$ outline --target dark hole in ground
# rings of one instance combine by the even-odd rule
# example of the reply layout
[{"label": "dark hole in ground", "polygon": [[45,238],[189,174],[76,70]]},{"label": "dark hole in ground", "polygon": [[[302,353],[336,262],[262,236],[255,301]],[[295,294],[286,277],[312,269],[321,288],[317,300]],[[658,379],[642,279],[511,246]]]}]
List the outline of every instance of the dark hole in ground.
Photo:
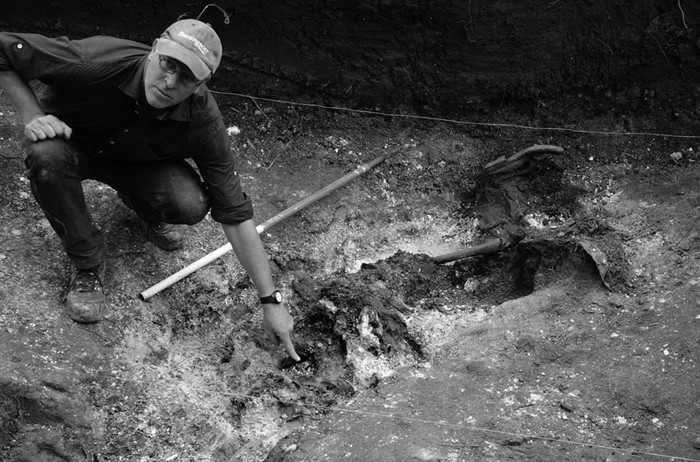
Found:
[{"label": "dark hole in ground", "polygon": [[[528,295],[541,286],[567,278],[576,278],[589,281],[599,277],[594,263],[586,253],[567,242],[560,243],[550,240],[527,242],[502,253],[465,259],[446,265],[436,265],[428,255],[412,254],[400,251],[388,259],[365,265],[356,273],[338,273],[330,277],[316,278],[298,272],[294,285],[298,305],[310,307],[304,316],[298,320],[296,330],[300,338],[307,339],[302,351],[317,365],[326,362],[343,362],[346,352],[346,343],[352,338],[359,338],[368,352],[378,357],[399,352],[422,360],[425,354],[420,339],[415,338],[405,321],[406,317],[417,310],[438,310],[442,311],[487,309],[503,302]],[[315,344],[323,344],[324,348],[314,348]],[[326,348],[330,341],[335,348]],[[289,363],[285,367],[299,367]]]}]

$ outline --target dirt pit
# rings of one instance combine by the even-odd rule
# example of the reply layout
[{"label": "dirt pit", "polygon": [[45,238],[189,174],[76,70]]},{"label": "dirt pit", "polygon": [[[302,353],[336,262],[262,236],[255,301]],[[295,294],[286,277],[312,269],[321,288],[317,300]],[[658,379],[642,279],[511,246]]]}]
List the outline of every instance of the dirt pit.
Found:
[{"label": "dirt pit", "polygon": [[[228,254],[144,303],[137,294],[224,243],[219,227],[209,219],[189,229],[186,249],[169,254],[144,242],[136,219],[109,188],[89,181],[85,186],[91,209],[109,244],[107,282],[110,309],[106,321],[89,327],[71,322],[58,299],[70,270],[59,243],[32,198],[24,172],[16,117],[6,97],[0,94],[0,131],[2,195],[0,327],[0,459],[12,461],[96,461],[507,460],[699,460],[700,257],[700,176],[698,140],[639,136],[634,137],[482,127],[277,105],[257,105],[220,95],[245,187],[255,202],[258,223],[280,212],[357,167],[399,145],[400,152],[326,198],[262,234],[276,277],[295,318],[295,342],[306,361],[290,365],[282,351],[268,344],[262,331],[256,292],[233,256]],[[506,175],[489,175],[483,166],[530,146],[560,146],[564,153],[535,155]],[[496,252],[438,263],[435,258],[493,242],[507,242],[515,233],[520,239]],[[577,129],[596,131],[612,129],[606,118],[579,119]],[[499,115],[501,123],[525,124],[518,112]]]}]

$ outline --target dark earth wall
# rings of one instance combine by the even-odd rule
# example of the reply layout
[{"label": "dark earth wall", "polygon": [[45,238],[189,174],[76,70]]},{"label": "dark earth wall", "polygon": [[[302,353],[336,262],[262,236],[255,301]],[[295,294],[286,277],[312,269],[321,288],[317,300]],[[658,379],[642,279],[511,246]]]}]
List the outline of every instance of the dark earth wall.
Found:
[{"label": "dark earth wall", "polygon": [[[219,89],[265,97],[309,97],[313,102],[340,103],[369,109],[389,107],[434,114],[460,111],[485,102],[544,99],[575,93],[635,91],[642,95],[652,92],[678,104],[695,107],[699,92],[700,48],[697,29],[700,18],[700,3],[687,0],[434,0],[305,0],[252,0],[235,2],[228,0],[206,8],[200,19],[210,22],[222,36],[226,52],[222,68],[212,85]],[[120,35],[148,43],[181,14],[197,17],[208,3],[185,1],[137,0],[132,2],[81,0],[29,1],[1,0],[0,25],[3,29],[34,31],[78,37],[97,33]],[[228,25],[218,7],[229,15]]]}]

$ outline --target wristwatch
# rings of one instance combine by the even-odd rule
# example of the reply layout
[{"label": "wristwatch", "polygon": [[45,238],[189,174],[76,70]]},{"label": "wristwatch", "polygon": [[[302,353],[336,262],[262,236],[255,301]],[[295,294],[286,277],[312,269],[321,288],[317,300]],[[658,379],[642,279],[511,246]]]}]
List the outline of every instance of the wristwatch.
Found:
[{"label": "wristwatch", "polygon": [[279,290],[275,290],[271,295],[264,297],[260,297],[260,302],[263,304],[281,304],[283,300],[283,296]]}]

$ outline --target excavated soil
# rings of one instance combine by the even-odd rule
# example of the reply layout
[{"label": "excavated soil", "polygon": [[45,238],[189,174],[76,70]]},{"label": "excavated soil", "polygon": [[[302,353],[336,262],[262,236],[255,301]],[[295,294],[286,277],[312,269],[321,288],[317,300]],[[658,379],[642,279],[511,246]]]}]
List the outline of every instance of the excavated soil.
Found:
[{"label": "excavated soil", "polygon": [[[295,342],[306,361],[295,365],[264,339],[254,288],[232,255],[226,255],[145,302],[137,294],[224,243],[219,227],[209,219],[189,229],[186,249],[168,254],[143,241],[137,220],[109,188],[89,181],[85,186],[93,217],[108,239],[107,281],[109,311],[105,322],[89,326],[72,323],[59,301],[70,268],[58,241],[33,200],[24,172],[17,119],[5,96],[0,95],[0,127],[2,195],[0,329],[0,459],[11,461],[106,461],[497,460],[699,460],[699,453],[700,241],[700,171],[697,139],[564,133],[424,121],[288,105],[256,103],[219,94],[247,191],[254,197],[258,223],[273,216],[362,164],[398,146],[399,152],[334,193],[262,234],[273,268],[296,321]],[[511,175],[490,176],[483,166],[533,145],[559,146],[564,153],[534,155]],[[507,236],[515,228],[524,233],[522,241],[499,252],[438,264],[434,258]],[[580,119],[577,130],[610,131],[606,118]],[[523,117],[502,112],[500,122],[523,124]]]}]

